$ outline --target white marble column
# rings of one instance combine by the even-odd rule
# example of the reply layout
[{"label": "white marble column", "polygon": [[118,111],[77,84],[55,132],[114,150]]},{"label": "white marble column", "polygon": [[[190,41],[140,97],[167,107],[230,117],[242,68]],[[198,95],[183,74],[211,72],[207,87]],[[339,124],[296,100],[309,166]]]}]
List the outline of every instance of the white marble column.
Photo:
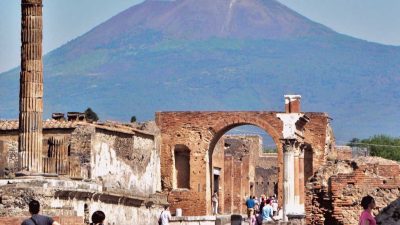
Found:
[{"label": "white marble column", "polygon": [[291,213],[295,207],[294,188],[294,153],[289,145],[285,144],[284,149],[284,181],[284,192],[283,201],[284,199],[283,208],[284,219],[286,222],[286,215]]},{"label": "white marble column", "polygon": [[304,171],[303,167],[304,163],[303,159],[301,156],[299,148],[300,144],[297,140],[293,139],[285,139],[287,140],[282,140],[284,153],[283,152],[284,162],[284,183],[283,210],[284,220],[288,222],[288,217],[295,216],[300,216],[305,215],[304,200],[304,173],[301,171]]}]

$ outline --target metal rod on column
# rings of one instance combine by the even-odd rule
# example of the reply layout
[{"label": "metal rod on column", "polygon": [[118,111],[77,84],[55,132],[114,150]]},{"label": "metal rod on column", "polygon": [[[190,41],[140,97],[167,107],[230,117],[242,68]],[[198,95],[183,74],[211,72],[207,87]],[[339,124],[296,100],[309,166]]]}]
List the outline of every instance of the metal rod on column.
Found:
[{"label": "metal rod on column", "polygon": [[305,186],[304,169],[304,153],[303,151],[300,155],[299,160],[299,180],[300,202],[300,206],[301,204],[304,208],[305,196]]}]

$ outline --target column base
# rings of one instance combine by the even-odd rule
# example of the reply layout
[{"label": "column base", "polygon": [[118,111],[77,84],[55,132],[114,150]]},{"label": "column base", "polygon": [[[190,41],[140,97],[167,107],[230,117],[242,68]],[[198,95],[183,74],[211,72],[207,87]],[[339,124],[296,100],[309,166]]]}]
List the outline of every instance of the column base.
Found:
[{"label": "column base", "polygon": [[41,173],[25,171],[17,171],[19,172],[15,172],[15,176],[18,177],[40,177],[38,176],[43,177],[58,177],[58,174],[52,173]]},{"label": "column base", "polygon": [[290,222],[290,224],[295,225],[305,225],[306,223],[305,218],[305,214],[287,214],[288,222]]}]

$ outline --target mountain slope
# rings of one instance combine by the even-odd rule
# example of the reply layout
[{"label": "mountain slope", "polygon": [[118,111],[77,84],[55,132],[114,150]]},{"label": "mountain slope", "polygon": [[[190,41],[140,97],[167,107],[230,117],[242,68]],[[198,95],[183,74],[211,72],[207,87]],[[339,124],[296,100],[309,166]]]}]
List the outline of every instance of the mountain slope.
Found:
[{"label": "mountain slope", "polygon": [[[396,88],[400,85],[400,48],[370,43],[342,35],[311,21],[273,0],[179,0],[175,1],[146,1],[119,14],[80,37],[45,56],[45,115],[55,111],[81,111],[90,105],[104,119],[129,120],[130,116],[136,115],[139,120],[154,119],[154,111],[169,110],[279,110],[283,108],[283,95],[290,93],[302,94],[303,111],[327,111],[333,119],[334,129],[339,141],[379,133],[399,135],[399,124],[400,108],[397,103],[400,95]],[[0,75],[0,88],[5,95],[0,95],[0,117],[17,117],[18,103],[18,69]]]}]

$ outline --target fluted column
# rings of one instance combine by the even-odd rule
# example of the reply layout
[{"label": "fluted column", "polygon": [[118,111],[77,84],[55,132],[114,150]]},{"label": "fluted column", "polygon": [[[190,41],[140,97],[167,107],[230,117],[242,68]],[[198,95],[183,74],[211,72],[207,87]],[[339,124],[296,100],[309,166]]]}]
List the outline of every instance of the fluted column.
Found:
[{"label": "fluted column", "polygon": [[42,55],[42,0],[22,0],[21,3],[21,62],[20,85],[19,112],[19,171],[25,170],[34,173],[42,173],[42,123],[43,101],[43,88]]},{"label": "fluted column", "polygon": [[301,156],[301,149],[300,151],[301,142],[295,139],[282,139],[283,146],[284,164],[284,195],[283,210],[284,220],[286,220],[295,217],[301,217],[305,214],[304,205],[304,200],[302,204],[302,198],[304,198],[304,194],[301,192],[304,192],[304,177],[302,174],[302,169],[301,169],[303,162]]}]

